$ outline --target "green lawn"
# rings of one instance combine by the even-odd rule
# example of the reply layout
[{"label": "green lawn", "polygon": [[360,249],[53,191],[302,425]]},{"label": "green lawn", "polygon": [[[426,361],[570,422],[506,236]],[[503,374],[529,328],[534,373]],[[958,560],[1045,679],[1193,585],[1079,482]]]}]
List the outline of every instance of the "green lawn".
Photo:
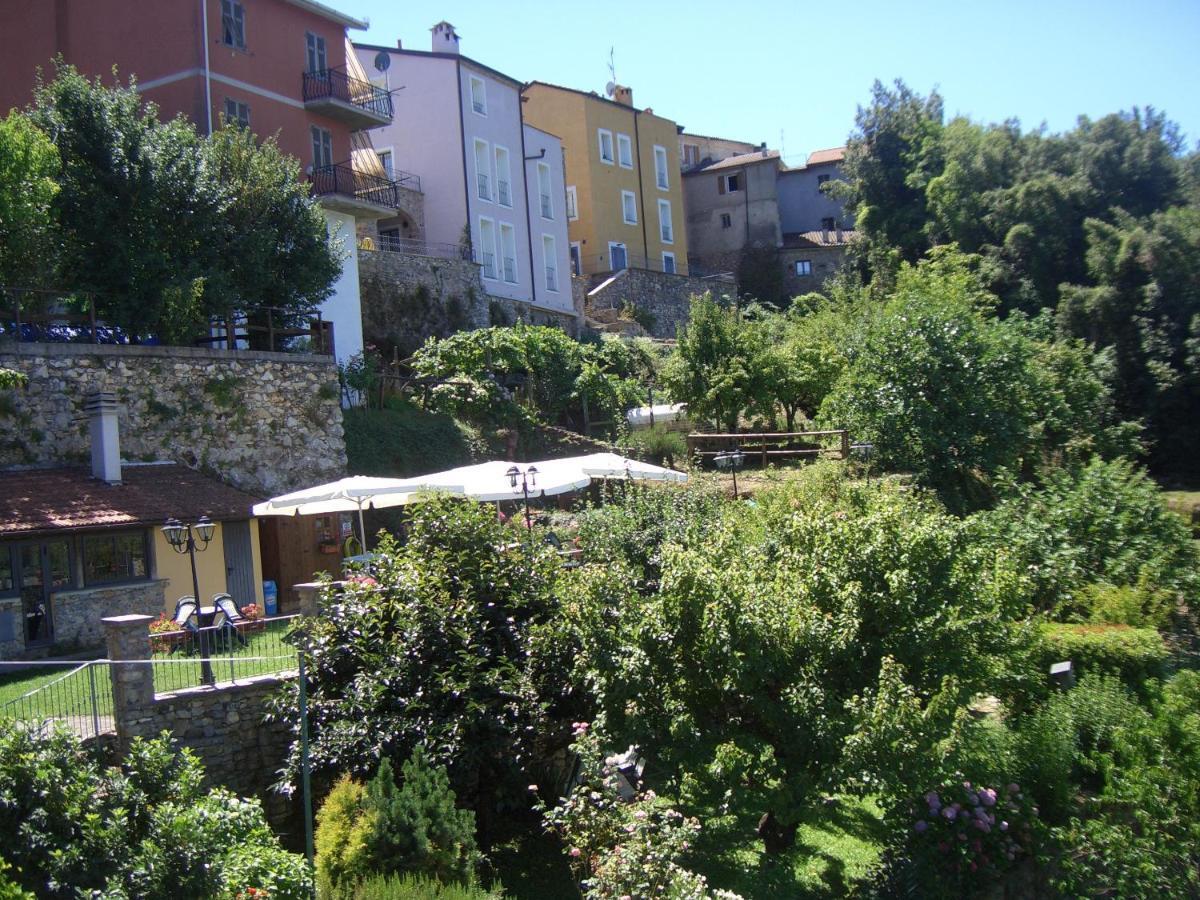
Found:
[{"label": "green lawn", "polygon": [[[0,675],[0,708],[30,692],[61,679],[83,664],[80,660],[53,665],[41,665],[13,670]],[[63,689],[76,690],[76,682],[86,677],[86,672],[80,672],[65,679],[62,683]]]}]

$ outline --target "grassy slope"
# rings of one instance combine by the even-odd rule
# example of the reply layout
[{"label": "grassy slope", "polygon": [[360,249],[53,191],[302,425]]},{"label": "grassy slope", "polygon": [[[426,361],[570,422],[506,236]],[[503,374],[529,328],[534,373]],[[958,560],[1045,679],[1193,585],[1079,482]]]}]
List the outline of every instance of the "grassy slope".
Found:
[{"label": "grassy slope", "polygon": [[484,451],[483,441],[475,431],[446,415],[424,411],[415,406],[407,404],[389,409],[351,409],[344,412],[344,428],[350,474],[408,477],[477,462]]}]

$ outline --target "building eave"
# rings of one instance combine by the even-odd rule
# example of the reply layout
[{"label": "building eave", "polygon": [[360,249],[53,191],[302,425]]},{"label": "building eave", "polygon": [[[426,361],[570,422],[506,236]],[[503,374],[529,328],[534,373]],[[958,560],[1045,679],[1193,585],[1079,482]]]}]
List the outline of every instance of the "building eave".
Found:
[{"label": "building eave", "polygon": [[285,2],[346,27],[366,31],[369,27],[369,21],[365,19],[360,19],[338,11],[316,0],[285,0]]}]

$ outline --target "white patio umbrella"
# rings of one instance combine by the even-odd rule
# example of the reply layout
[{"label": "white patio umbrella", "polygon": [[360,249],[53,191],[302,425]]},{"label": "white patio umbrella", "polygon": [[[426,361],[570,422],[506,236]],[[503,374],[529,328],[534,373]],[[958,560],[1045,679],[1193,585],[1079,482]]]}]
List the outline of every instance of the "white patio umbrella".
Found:
[{"label": "white patio umbrella", "polygon": [[561,465],[571,468],[577,468],[592,477],[681,482],[685,482],[689,479],[686,473],[643,462],[613,453],[602,452],[536,464],[541,468]]},{"label": "white patio umbrella", "polygon": [[342,479],[275,497],[255,505],[252,510],[255,516],[321,515],[336,512],[357,512],[364,552],[367,548],[367,538],[363,521],[363,510],[397,506],[409,503],[417,493],[442,489],[455,493],[453,483],[443,487],[427,484],[423,478],[402,479],[367,476],[351,476]]},{"label": "white patio umbrella", "polygon": [[[518,463],[503,461],[492,461],[423,476],[410,480],[423,484],[429,491],[441,491],[481,501],[515,500],[524,497],[526,486],[530,497],[555,495],[582,488],[590,484],[591,477],[578,466],[560,465],[561,461]],[[514,468],[517,473],[515,477],[509,474]]]}]

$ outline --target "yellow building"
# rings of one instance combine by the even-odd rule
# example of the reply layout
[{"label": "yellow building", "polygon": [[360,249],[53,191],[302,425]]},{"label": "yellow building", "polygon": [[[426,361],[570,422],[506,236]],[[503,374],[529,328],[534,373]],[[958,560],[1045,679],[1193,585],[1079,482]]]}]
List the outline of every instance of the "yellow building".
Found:
[{"label": "yellow building", "polygon": [[562,139],[565,161],[569,240],[574,274],[588,275],[632,267],[684,274],[688,273],[686,229],[678,152],[678,128],[673,121],[633,106],[631,89],[615,85],[611,98],[540,82],[531,82],[523,91],[525,121]]}]

